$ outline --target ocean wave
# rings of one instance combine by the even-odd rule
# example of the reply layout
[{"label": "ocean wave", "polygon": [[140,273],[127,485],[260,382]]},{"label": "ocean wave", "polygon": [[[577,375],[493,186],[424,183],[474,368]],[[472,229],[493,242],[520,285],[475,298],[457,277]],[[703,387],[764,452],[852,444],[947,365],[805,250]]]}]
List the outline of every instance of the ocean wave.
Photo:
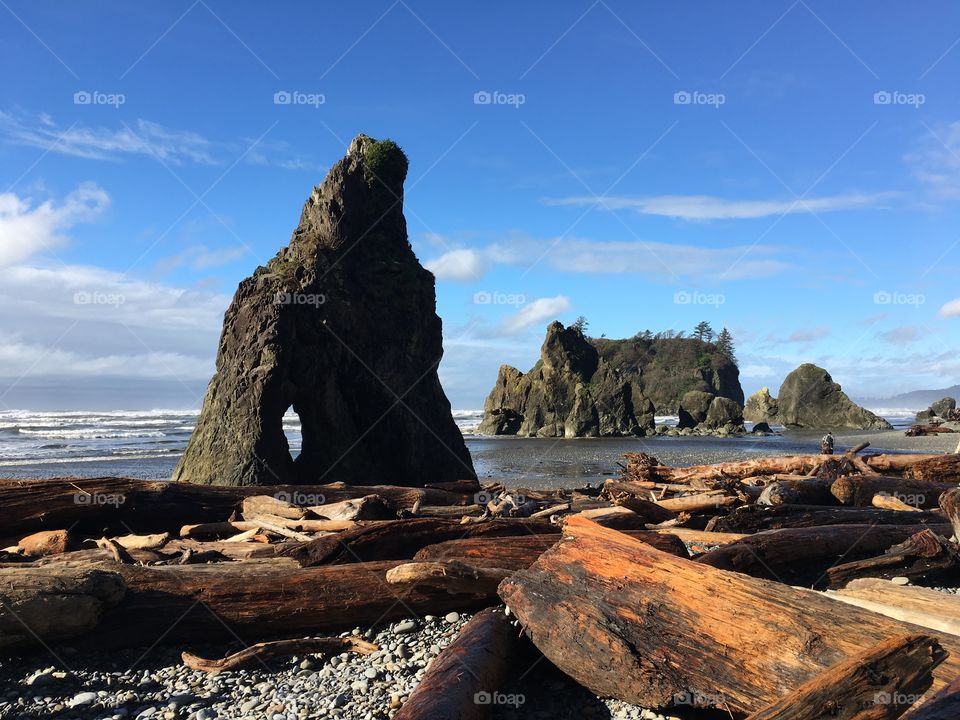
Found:
[{"label": "ocean wave", "polygon": [[[0,460],[0,467],[8,467],[42,465],[52,465],[118,461],[118,456],[114,454],[105,456],[92,456],[45,458],[37,458],[25,457],[14,460]],[[158,453],[142,452],[138,454],[123,455],[123,460],[154,459],[162,457],[167,453]]]},{"label": "ocean wave", "polygon": [[141,431],[137,430],[121,431],[102,431],[94,428],[69,430],[65,429],[25,428],[20,428],[20,434],[22,435],[53,439],[83,440],[149,438],[151,437],[158,438],[166,437],[166,434],[160,431]]}]

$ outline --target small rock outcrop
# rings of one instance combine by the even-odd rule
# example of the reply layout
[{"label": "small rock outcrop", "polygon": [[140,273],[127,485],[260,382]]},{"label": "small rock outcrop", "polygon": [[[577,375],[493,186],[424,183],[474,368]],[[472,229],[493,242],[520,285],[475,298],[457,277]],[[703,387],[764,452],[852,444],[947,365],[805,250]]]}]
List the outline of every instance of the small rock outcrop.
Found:
[{"label": "small rock outcrop", "polygon": [[689,429],[704,432],[716,432],[731,433],[743,431],[743,412],[739,403],[727,398],[700,391],[692,391],[685,394],[681,400],[678,415],[678,429],[683,430]]},{"label": "small rock outcrop", "polygon": [[494,387],[485,402],[483,420],[478,430],[479,434],[548,437],[588,437],[642,435],[654,429],[654,408],[637,383],[632,382],[617,369],[601,358],[596,347],[575,327],[565,327],[558,321],[548,327],[538,363],[526,374],[507,364],[501,367]]},{"label": "small rock outcrop", "polygon": [[[442,356],[441,319],[436,315],[434,276],[420,265],[408,241],[402,199],[408,160],[397,144],[360,135],[352,141],[346,156],[334,165],[323,183],[312,191],[288,246],[241,283],[225,316],[214,376],[209,385],[195,430],[172,479],[205,484],[240,486],[344,481],[355,484],[387,483],[411,486],[476,477],[472,463],[435,370]],[[283,414],[292,406],[302,421],[302,451],[294,461],[282,426]]]},{"label": "small rock outcrop", "polygon": [[777,423],[779,409],[778,404],[776,399],[772,397],[767,387],[764,387],[752,395],[747,400],[743,412],[744,419],[753,423]]},{"label": "small rock outcrop", "polygon": [[808,362],[800,366],[789,374],[784,381],[778,394],[777,401],[780,422],[787,427],[817,429],[892,429],[891,425],[885,420],[852,402],[826,370]]},{"label": "small rock outcrop", "polygon": [[931,420],[938,419],[946,421],[956,421],[960,420],[960,411],[957,410],[957,403],[955,399],[951,397],[946,397],[931,404],[928,409],[917,414],[916,418],[918,422],[927,422]]}]

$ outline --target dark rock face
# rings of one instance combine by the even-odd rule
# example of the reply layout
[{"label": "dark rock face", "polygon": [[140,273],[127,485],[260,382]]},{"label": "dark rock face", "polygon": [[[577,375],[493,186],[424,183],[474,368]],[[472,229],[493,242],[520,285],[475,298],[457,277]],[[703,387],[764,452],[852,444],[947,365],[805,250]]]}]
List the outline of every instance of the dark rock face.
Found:
[{"label": "dark rock face", "polygon": [[695,427],[706,421],[712,401],[716,396],[710,393],[699,391],[689,391],[682,397],[678,411],[678,427],[682,429]]},{"label": "dark rock face", "polygon": [[755,423],[776,423],[779,411],[777,400],[771,396],[768,388],[764,387],[749,397],[744,407],[743,414],[745,420]]},{"label": "dark rock face", "polygon": [[695,429],[708,432],[723,431],[730,433],[741,431],[743,424],[743,412],[739,403],[727,398],[700,391],[692,391],[685,394],[681,401],[678,414],[678,429]]},{"label": "dark rock face", "polygon": [[888,422],[851,401],[838,384],[834,382],[827,371],[815,365],[807,363],[800,366],[788,375],[781,387],[777,399],[780,421],[788,427],[819,429],[893,429]]},{"label": "dark rock face", "polygon": [[708,430],[714,430],[732,427],[736,429],[742,428],[744,422],[742,407],[737,403],[727,398],[721,397],[715,397],[711,403],[705,420],[703,424]]},{"label": "dark rock face", "polygon": [[[402,200],[408,160],[397,145],[359,135],[307,201],[291,241],[267,264],[241,283],[225,317],[214,376],[209,385],[197,426],[172,479],[205,484],[258,485],[344,481],[355,484],[391,483],[410,486],[475,477],[472,463],[435,371],[442,355],[441,322],[435,311],[434,277],[418,263],[408,242]],[[291,405],[301,418],[303,443],[298,459],[291,458],[281,419]]]},{"label": "dark rock face", "polygon": [[935,402],[930,406],[930,410],[938,417],[946,417],[952,413],[950,412],[956,409],[956,401],[954,398],[946,397],[940,400]]},{"label": "dark rock face", "polygon": [[578,329],[555,322],[549,326],[541,351],[541,359],[532,370],[525,374],[510,366],[502,365],[495,385],[485,403],[485,414],[478,433],[490,435],[513,434],[544,437],[587,437],[641,435],[653,428],[654,409],[649,399],[619,371],[601,358],[595,346]]}]

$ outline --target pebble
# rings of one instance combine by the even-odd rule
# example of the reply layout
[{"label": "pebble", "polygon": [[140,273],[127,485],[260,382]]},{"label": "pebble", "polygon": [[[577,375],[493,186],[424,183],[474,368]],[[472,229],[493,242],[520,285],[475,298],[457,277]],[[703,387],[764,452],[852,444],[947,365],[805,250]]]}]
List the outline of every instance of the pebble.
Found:
[{"label": "pebble", "polygon": [[417,625],[416,621],[412,620],[404,620],[397,624],[393,629],[393,633],[399,633],[403,634],[412,632],[417,629]]},{"label": "pebble", "polygon": [[451,612],[446,615],[444,619],[448,624],[452,624],[457,623],[460,619],[459,613],[455,612]]},{"label": "pebble", "polygon": [[903,586],[908,585],[910,581],[909,578],[901,576],[897,576],[892,578],[891,577],[891,582],[895,585]]},{"label": "pebble", "polygon": [[98,699],[97,693],[88,691],[86,692],[82,692],[76,695],[69,701],[68,705],[72,708],[91,704]]}]

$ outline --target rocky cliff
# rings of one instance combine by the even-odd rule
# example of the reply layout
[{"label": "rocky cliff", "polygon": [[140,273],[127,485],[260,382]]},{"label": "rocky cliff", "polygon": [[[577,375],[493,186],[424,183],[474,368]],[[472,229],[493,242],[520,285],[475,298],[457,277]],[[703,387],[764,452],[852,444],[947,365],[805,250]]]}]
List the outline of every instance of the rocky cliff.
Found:
[{"label": "rocky cliff", "polygon": [[[195,430],[172,479],[205,484],[248,485],[345,481],[356,484],[388,483],[414,486],[475,476],[471,460],[435,371],[442,355],[441,322],[435,311],[434,277],[419,264],[408,241],[402,204],[407,158],[397,145],[360,135],[307,200],[289,245],[240,285],[225,317],[214,376],[209,385]],[[303,443],[298,458],[291,458],[281,419],[291,406],[301,416]]]},{"label": "rocky cliff", "polygon": [[697,390],[729,398],[739,405],[743,400],[736,363],[715,351],[712,344],[690,339],[660,339],[639,337],[626,340],[593,339],[585,337],[579,329],[554,322],[548,327],[538,363],[527,374],[507,365],[502,366],[494,387],[485,403],[483,421],[478,429],[479,434],[554,437],[593,437],[649,434],[654,430],[654,411],[667,413],[676,412],[685,393]]}]

